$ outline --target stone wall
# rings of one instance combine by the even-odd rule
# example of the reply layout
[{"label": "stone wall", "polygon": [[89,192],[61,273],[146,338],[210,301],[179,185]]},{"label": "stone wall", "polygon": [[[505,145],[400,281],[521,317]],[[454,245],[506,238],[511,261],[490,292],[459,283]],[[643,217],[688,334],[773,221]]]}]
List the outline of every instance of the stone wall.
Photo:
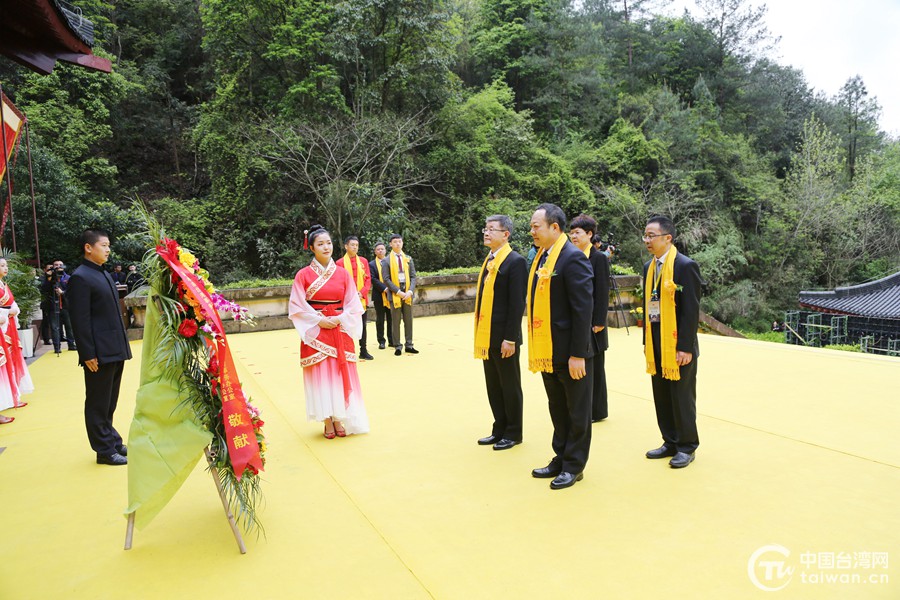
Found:
[{"label": "stone wall", "polygon": [[[414,317],[420,317],[473,312],[477,281],[477,272],[457,275],[420,277],[417,282],[413,311]],[[276,287],[223,290],[222,295],[248,309],[256,318],[256,327],[250,327],[223,315],[223,320],[227,333],[240,333],[246,331],[262,331],[293,328],[293,324],[287,316],[291,286],[276,286]],[[636,301],[632,291],[641,279],[636,276],[615,276],[625,313],[611,310],[616,302],[615,294],[611,293],[610,310],[608,321],[609,326],[618,327],[634,324],[634,318],[627,312]],[[132,313],[132,322],[128,332],[130,340],[142,339],[147,297],[138,290],[125,298],[125,303]],[[374,320],[374,309],[368,308],[369,320]]]}]

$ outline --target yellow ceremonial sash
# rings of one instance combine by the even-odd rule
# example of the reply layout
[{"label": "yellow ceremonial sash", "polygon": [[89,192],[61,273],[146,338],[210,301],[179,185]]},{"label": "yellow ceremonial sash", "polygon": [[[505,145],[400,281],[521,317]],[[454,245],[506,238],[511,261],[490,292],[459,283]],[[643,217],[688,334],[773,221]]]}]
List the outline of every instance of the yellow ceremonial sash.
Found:
[{"label": "yellow ceremonial sash", "polygon": [[[384,283],[384,279],[382,271],[382,260],[376,257],[375,261],[378,278],[381,283]],[[387,289],[382,290],[382,305],[386,307],[388,306],[388,296]]]},{"label": "yellow ceremonial sash", "polygon": [[[535,257],[530,270],[527,286],[529,370],[533,372],[553,372],[552,361],[553,354],[551,328],[550,288],[550,280],[555,274],[555,265],[559,255],[568,238],[566,234],[562,234],[549,250],[549,255],[543,267],[536,269],[545,250],[541,250]],[[538,277],[534,299],[532,303],[532,289],[535,276]]]},{"label": "yellow ceremonial sash", "polygon": [[[475,306],[479,308],[475,315],[474,356],[478,359],[487,360],[490,343],[491,324],[494,294],[494,286],[499,267],[512,251],[511,246],[507,243],[498,250],[490,264],[486,256],[478,278]],[[482,278],[486,272],[483,292],[482,290]]]},{"label": "yellow ceremonial sash", "polygon": [[[364,284],[364,275],[363,270],[365,263],[359,256],[355,256],[355,260],[357,264],[356,284],[356,288],[358,292],[362,291]],[[352,259],[346,253],[342,260],[344,267],[353,280],[353,272],[351,262]],[[361,297],[361,302],[364,309],[366,308],[367,302],[367,297]]]},{"label": "yellow ceremonial sash", "polygon": [[[391,280],[396,287],[400,288],[398,260],[395,260],[396,253],[391,251],[390,256],[390,272]],[[403,262],[403,268],[405,276],[405,287],[404,292],[408,292],[410,288],[409,259],[407,255],[403,254],[400,258]],[[393,293],[392,304],[394,308],[400,308],[401,302],[399,295]],[[404,301],[405,303],[412,304],[412,296]]]},{"label": "yellow ceremonial sash", "polygon": [[[661,355],[660,360],[664,378],[674,381],[680,380],[680,368],[677,363],[676,357],[677,351],[677,323],[675,311],[675,293],[677,288],[673,278],[675,258],[678,252],[673,245],[669,250],[662,268],[659,291],[660,311],[660,347]],[[650,262],[645,283],[644,298],[644,314],[648,320],[644,325],[646,372],[651,375],[656,375],[656,368],[649,316],[649,304],[656,275],[657,261],[654,257]]]}]

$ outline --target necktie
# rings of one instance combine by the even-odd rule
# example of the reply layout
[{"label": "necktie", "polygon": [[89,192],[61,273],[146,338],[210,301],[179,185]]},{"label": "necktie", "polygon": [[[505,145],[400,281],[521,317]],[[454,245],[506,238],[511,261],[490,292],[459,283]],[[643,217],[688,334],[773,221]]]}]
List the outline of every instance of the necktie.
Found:
[{"label": "necktie", "polygon": [[545,263],[547,259],[549,252],[544,251],[546,252],[543,252],[539,260],[538,265],[538,269],[540,269]]},{"label": "necktie", "polygon": [[397,254],[398,267],[398,271],[399,273],[403,273],[403,264],[401,255]]}]

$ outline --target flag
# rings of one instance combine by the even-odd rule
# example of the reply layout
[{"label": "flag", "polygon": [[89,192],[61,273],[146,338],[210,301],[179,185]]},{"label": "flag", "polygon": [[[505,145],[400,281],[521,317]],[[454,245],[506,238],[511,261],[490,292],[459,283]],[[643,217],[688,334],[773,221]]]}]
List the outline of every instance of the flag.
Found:
[{"label": "flag", "polygon": [[147,301],[139,388],[137,392],[135,411],[128,438],[128,481],[129,503],[125,515],[135,512],[135,525],[140,528],[149,523],[170,500],[193,470],[212,438],[211,433],[198,422],[191,407],[185,402],[179,378],[173,378],[166,366],[167,358],[174,355],[174,348],[161,346],[162,323],[153,292]]},{"label": "flag", "polygon": [[[12,103],[4,94],[0,98],[0,106],[2,106],[2,137],[0,137],[0,145],[3,145],[2,152],[0,156],[0,181],[1,183],[5,175],[7,162],[12,162],[14,149],[22,126],[25,120],[24,116]],[[5,141],[5,145],[1,144]]]}]

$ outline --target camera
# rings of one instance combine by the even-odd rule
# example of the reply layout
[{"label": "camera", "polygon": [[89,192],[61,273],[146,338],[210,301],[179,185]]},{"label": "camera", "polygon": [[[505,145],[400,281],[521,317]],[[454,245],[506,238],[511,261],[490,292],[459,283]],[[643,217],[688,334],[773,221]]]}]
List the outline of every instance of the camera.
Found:
[{"label": "camera", "polygon": [[597,233],[591,241],[595,244],[599,244],[599,250],[607,255],[610,259],[616,250],[616,245],[614,241],[614,233],[608,232],[605,240]]}]

